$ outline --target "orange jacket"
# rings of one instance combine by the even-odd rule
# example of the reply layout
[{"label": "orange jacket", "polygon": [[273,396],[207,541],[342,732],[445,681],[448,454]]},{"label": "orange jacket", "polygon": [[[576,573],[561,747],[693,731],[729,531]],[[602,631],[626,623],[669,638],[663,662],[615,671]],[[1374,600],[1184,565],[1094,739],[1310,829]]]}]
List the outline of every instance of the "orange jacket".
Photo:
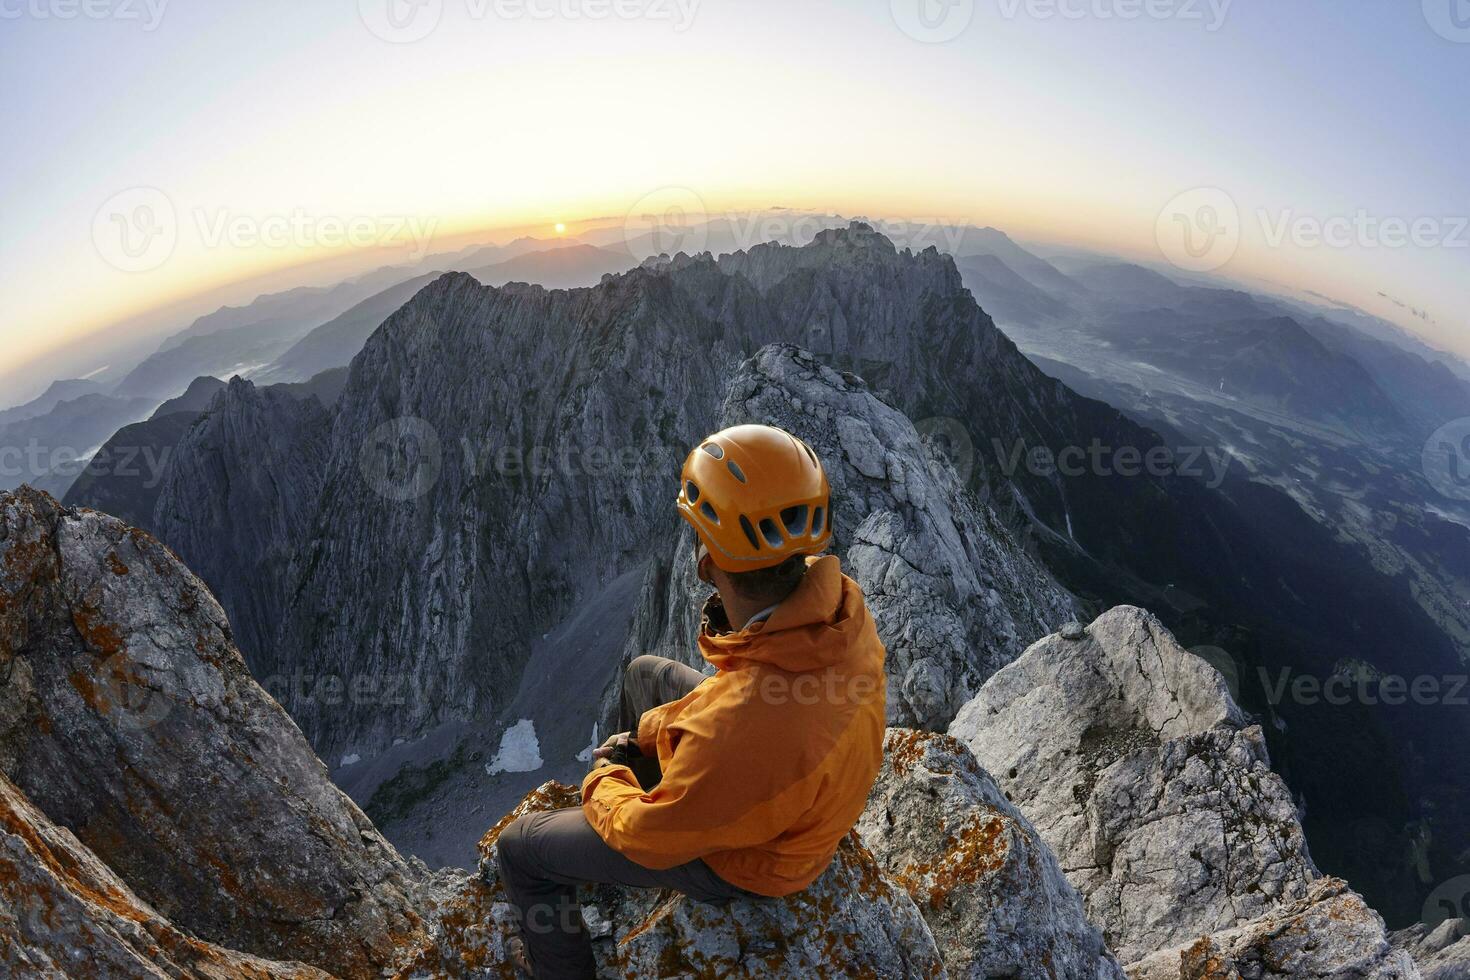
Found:
[{"label": "orange jacket", "polygon": [[827,868],[839,842],[859,817],[880,768],[885,721],[884,651],[857,584],[842,574],[836,556],[811,559],[803,582],[765,621],[736,632],[716,635],[705,626],[698,641],[701,654],[719,670],[683,699],[645,712],[638,725],[638,746],[645,755],[658,758],[664,778],[654,790],[645,793],[627,766],[603,766],[589,773],[582,786],[583,809],[590,823],[610,846],[646,868],[665,869],[702,857],[724,880],[760,895],[781,896],[803,890]]}]

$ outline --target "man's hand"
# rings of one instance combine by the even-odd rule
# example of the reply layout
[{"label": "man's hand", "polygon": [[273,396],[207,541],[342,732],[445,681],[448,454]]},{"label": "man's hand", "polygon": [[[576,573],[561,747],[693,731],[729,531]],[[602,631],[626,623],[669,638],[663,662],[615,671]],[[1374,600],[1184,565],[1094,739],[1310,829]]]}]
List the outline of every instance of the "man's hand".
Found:
[{"label": "man's hand", "polygon": [[593,751],[594,769],[602,765],[625,764],[631,759],[641,756],[638,746],[631,738],[631,732],[622,732],[609,737],[601,746]]}]

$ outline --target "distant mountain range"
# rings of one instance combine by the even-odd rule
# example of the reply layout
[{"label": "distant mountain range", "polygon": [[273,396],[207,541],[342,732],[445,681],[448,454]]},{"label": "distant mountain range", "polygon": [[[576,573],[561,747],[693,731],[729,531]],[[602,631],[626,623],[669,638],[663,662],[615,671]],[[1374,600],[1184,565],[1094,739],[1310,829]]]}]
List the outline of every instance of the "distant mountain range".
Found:
[{"label": "distant mountain range", "polygon": [[[615,500],[583,473],[486,471],[486,459],[634,444],[667,455],[720,417],[719,383],[693,375],[676,344],[689,334],[727,368],[769,343],[791,341],[865,381],[956,452],[977,496],[1089,608],[1130,601],[1156,608],[1186,640],[1227,647],[1249,679],[1241,699],[1266,719],[1278,764],[1311,804],[1307,819],[1326,864],[1347,870],[1397,916],[1419,899],[1407,867],[1361,869],[1337,808],[1397,838],[1432,823],[1438,865],[1465,851],[1464,827],[1442,816],[1470,803],[1424,781],[1447,744],[1442,710],[1408,716],[1360,706],[1333,713],[1273,700],[1252,672],[1283,666],[1330,676],[1347,650],[1377,671],[1441,673],[1470,659],[1470,510],[1433,493],[1418,457],[1428,432],[1470,411],[1463,366],[1364,314],[1216,286],[1097,256],[1041,256],[994,229],[970,228],[909,251],[827,215],[772,226],[808,246],[748,245],[761,226],[723,219],[689,230],[720,258],[659,257],[669,236],[602,230],[575,241],[526,239],[435,256],[328,288],[285,291],[195,320],[116,384],[69,380],[0,415],[0,460],[23,460],[7,483],[28,482],[159,531],[217,590],[258,673],[299,669],[306,648],[343,671],[400,670],[427,685],[416,701],[363,717],[283,697],[323,753],[375,760],[364,793],[423,762],[452,759],[469,726],[498,718],[533,653],[570,626],[578,602],[618,606],[643,583],[640,562],[663,562],[644,543],[657,490],[651,481]],[[379,427],[405,417],[425,421],[437,442],[418,440],[416,452],[437,452],[436,519],[394,517],[362,484],[365,466],[402,466],[418,457],[363,461]],[[1035,462],[1095,445],[1165,451],[1201,462],[1192,472],[1125,478],[1090,471],[1066,475]],[[528,548],[564,537],[580,509],[625,515],[623,530],[576,556]],[[1344,797],[1340,773],[1320,768],[1335,739],[1376,762],[1371,801]],[[416,568],[426,584],[385,608],[386,571]],[[434,659],[408,669],[390,657],[406,647]],[[387,553],[359,539],[361,525],[396,543]],[[556,738],[580,745],[590,716]],[[510,644],[488,662],[477,650]]]},{"label": "distant mountain range", "polygon": [[105,387],[93,381],[74,379],[54,381],[42,395],[33,400],[15,407],[0,411],[0,427],[26,419],[47,414],[62,402],[72,400],[90,394],[99,394],[105,392]]}]

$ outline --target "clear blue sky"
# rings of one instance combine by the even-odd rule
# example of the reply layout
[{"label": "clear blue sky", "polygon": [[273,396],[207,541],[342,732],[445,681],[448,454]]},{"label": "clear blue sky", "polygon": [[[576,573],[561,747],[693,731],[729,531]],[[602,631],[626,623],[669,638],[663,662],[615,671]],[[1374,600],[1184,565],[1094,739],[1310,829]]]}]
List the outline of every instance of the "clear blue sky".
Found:
[{"label": "clear blue sky", "polygon": [[[1223,189],[1241,212],[1242,244],[1222,273],[1318,290],[1412,324],[1439,345],[1470,352],[1470,230],[1455,228],[1470,212],[1470,0],[1238,0],[1223,7],[1205,0],[976,0],[971,16],[926,0],[935,31],[964,27],[944,43],[924,43],[904,32],[920,0],[831,3],[754,0],[614,0],[646,15],[590,17],[599,0],[516,0],[428,0],[406,30],[435,27],[411,44],[382,40],[387,0],[225,3],[91,0],[107,16],[60,18],[74,0],[0,0],[0,88],[5,94],[0,260],[7,272],[0,308],[0,374],[51,346],[182,295],[315,257],[334,245],[312,228],[276,243],[252,241],[249,230],[282,215],[379,224],[408,215],[432,223],[438,234],[622,213],[648,192],[673,183],[697,190],[713,211],[776,204],[978,221],[1027,237],[1075,241],[1160,257],[1155,231],[1161,209],[1179,193],[1204,186]],[[94,222],[105,202],[136,186],[160,190],[174,209],[178,241],[158,265],[129,272],[99,245]],[[1433,223],[1427,243],[1392,249],[1354,240],[1346,247],[1271,243],[1269,229],[1289,215],[1316,223],[1357,215]],[[1427,311],[1432,320],[1410,320],[1380,292]],[[243,222],[245,238],[214,237],[226,219]],[[1456,34],[1450,5],[1459,3],[1467,29]]]}]

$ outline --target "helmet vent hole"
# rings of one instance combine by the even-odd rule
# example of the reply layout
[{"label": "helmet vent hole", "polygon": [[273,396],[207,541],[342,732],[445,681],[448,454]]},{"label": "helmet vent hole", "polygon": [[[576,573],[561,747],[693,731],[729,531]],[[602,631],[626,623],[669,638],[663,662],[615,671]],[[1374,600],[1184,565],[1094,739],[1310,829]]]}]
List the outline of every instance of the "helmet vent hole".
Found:
[{"label": "helmet vent hole", "polygon": [[755,531],[747,517],[743,513],[740,517],[740,525],[751,545],[753,549],[760,550],[760,543]]},{"label": "helmet vent hole", "polygon": [[804,536],[807,532],[807,526],[809,510],[808,505],[799,505],[786,508],[780,512],[781,521],[785,528],[787,537],[792,538]]},{"label": "helmet vent hole", "polygon": [[811,533],[812,537],[820,537],[824,530],[825,511],[824,507],[819,506],[814,509],[812,523]]},{"label": "helmet vent hole", "polygon": [[713,443],[707,443],[699,447],[707,454],[717,460],[723,459],[725,454],[723,448],[717,444]]},{"label": "helmet vent hole", "polygon": [[734,460],[728,460],[727,466],[731,473],[740,483],[745,484],[747,480],[743,472]]},{"label": "helmet vent hole", "polygon": [[762,535],[770,546],[774,548],[781,548],[784,544],[784,540],[774,521],[769,518],[762,518],[759,523],[760,530]]},{"label": "helmet vent hole", "polygon": [[699,487],[691,481],[686,481],[685,493],[688,503],[692,505],[698,502],[700,495]]},{"label": "helmet vent hole", "polygon": [[718,515],[708,501],[700,504],[700,512],[712,523],[718,526],[720,522]]}]

